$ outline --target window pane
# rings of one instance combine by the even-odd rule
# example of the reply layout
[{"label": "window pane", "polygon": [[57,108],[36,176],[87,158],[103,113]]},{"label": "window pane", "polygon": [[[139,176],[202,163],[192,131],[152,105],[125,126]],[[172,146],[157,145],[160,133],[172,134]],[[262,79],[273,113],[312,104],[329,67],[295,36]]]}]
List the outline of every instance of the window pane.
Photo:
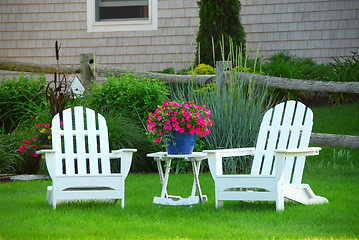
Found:
[{"label": "window pane", "polygon": [[133,18],[140,19],[138,18],[144,19],[148,19],[148,6],[126,6],[124,7],[104,7],[100,8],[99,15],[100,20],[111,19],[129,19]]},{"label": "window pane", "polygon": [[149,13],[148,0],[98,0],[96,8],[96,21],[106,20],[110,20],[123,19],[121,20],[130,19],[149,19]]}]

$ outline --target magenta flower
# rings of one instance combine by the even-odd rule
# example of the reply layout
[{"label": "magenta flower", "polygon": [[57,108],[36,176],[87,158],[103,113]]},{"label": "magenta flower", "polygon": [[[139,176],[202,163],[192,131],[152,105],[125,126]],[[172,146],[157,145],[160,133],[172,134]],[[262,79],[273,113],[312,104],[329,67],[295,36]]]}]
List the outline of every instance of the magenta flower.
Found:
[{"label": "magenta flower", "polygon": [[33,152],[33,156],[36,157],[40,156],[35,152]]},{"label": "magenta flower", "polygon": [[26,144],[30,144],[30,141],[26,140],[23,142]]},{"label": "magenta flower", "polygon": [[210,132],[207,126],[210,126],[214,123],[209,119],[211,111],[205,107],[201,105],[196,104],[195,101],[178,103],[175,101],[171,101],[169,102],[165,101],[162,106],[157,108],[154,113],[149,113],[147,124],[147,129],[154,137],[154,141],[156,145],[163,141],[162,135],[166,132],[169,133],[174,132],[178,132],[183,133],[188,132],[191,134],[197,134],[201,137],[207,136]]}]

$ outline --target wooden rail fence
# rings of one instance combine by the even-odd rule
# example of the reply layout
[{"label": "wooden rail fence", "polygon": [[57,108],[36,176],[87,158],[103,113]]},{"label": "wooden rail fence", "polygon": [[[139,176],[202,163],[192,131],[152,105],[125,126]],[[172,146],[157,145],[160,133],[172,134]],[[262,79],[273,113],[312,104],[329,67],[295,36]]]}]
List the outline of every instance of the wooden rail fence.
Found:
[{"label": "wooden rail fence", "polygon": [[[218,92],[229,81],[230,77],[236,79],[248,82],[253,80],[258,85],[264,85],[271,88],[324,92],[359,93],[359,82],[330,82],[307,80],[300,80],[259,75],[247,73],[239,73],[226,71],[225,62],[217,62],[217,75],[178,75],[147,72],[140,73],[132,72],[138,75],[156,78],[161,81],[170,82],[187,83],[191,82],[195,84],[217,82]],[[95,64],[95,55],[92,53],[80,55],[80,66],[68,65],[70,66],[29,63],[0,59],[0,70],[39,73],[52,74],[56,72],[60,72],[66,74],[70,74],[81,73],[81,82],[87,89],[94,80],[96,76],[107,76],[110,74],[121,75],[129,72],[117,67],[98,64]],[[319,133],[312,133],[310,141],[310,144],[315,145],[334,147],[359,149],[359,136],[343,135]],[[218,69],[223,69],[222,71]]]}]

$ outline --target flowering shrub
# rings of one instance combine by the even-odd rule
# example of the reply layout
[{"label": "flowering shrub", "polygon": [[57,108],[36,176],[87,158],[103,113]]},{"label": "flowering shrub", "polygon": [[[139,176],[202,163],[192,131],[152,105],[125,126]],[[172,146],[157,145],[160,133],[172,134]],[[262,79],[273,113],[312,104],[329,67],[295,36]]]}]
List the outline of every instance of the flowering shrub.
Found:
[{"label": "flowering shrub", "polygon": [[212,126],[213,122],[209,118],[211,111],[207,109],[202,105],[198,105],[194,102],[189,102],[177,103],[173,101],[169,103],[166,100],[163,105],[157,109],[154,113],[149,113],[147,124],[147,128],[150,133],[154,136],[154,141],[155,145],[161,142],[164,138],[164,133],[179,132],[181,133],[188,132],[191,134],[198,134],[200,138],[204,137],[210,133],[209,126]]},{"label": "flowering shrub", "polygon": [[39,144],[44,145],[52,144],[51,143],[51,129],[49,124],[38,124],[37,126],[39,129],[39,133],[38,138]]},{"label": "flowering shrub", "polygon": [[27,149],[32,152],[33,157],[35,157],[35,158],[39,156],[36,152],[40,147],[42,145],[52,144],[51,143],[51,129],[49,124],[38,124],[37,126],[39,129],[39,135],[36,137],[34,137],[30,140],[25,140],[23,145],[15,151],[20,151],[18,152],[22,153],[26,152]]},{"label": "flowering shrub", "polygon": [[29,140],[24,141],[24,143],[21,147],[16,150],[17,151],[22,152],[20,153],[24,153],[27,149],[31,149],[33,157],[37,157],[39,156],[36,152],[39,148],[36,144],[37,139],[33,138],[29,141]]}]

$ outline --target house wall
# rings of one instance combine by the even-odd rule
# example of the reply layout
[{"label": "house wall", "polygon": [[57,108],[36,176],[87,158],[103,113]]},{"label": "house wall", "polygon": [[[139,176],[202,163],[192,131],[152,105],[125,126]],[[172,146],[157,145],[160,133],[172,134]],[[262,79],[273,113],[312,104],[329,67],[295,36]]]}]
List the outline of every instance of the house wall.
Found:
[{"label": "house wall", "polygon": [[[0,58],[19,61],[46,64],[55,64],[54,44],[57,39],[62,47],[60,51],[60,64],[71,65],[79,65],[79,54],[95,52],[97,63],[120,66],[124,68],[140,71],[156,71],[175,66],[178,70],[189,67],[194,57],[196,47],[195,36],[199,23],[197,1],[193,0],[158,0],[158,31],[116,32],[91,33],[87,32],[86,11],[86,0],[73,1],[69,0],[56,0],[52,1],[40,0],[0,0]],[[267,57],[278,51],[286,49],[300,57],[310,57],[320,63],[330,62],[332,56],[351,56],[350,51],[359,51],[359,0],[241,0],[242,6],[241,17],[246,33],[251,55],[253,58],[260,42],[260,54]],[[19,73],[0,71],[1,75],[11,76]]]},{"label": "house wall", "polygon": [[247,41],[251,50],[251,56],[255,56],[255,53],[260,43],[260,52],[265,58],[279,51],[286,50],[300,57],[308,57],[312,58],[319,63],[325,63],[331,61],[331,57],[347,56],[352,56],[351,51],[359,51],[359,0],[241,0],[242,6],[241,17],[247,36]]},{"label": "house wall", "polygon": [[[194,37],[199,23],[197,2],[192,0],[175,1],[171,0],[158,0],[158,31],[117,32],[87,32],[87,23],[86,0],[73,1],[69,0],[56,0],[52,1],[38,0],[0,0],[0,57],[15,61],[32,62],[43,64],[56,64],[54,44],[57,39],[61,45],[60,56],[60,64],[73,65],[79,64],[79,54],[95,52],[97,63],[120,66],[126,69],[135,69],[139,71],[158,71],[168,67],[187,68],[191,63],[196,46]],[[2,71],[0,74],[18,74]]]}]

